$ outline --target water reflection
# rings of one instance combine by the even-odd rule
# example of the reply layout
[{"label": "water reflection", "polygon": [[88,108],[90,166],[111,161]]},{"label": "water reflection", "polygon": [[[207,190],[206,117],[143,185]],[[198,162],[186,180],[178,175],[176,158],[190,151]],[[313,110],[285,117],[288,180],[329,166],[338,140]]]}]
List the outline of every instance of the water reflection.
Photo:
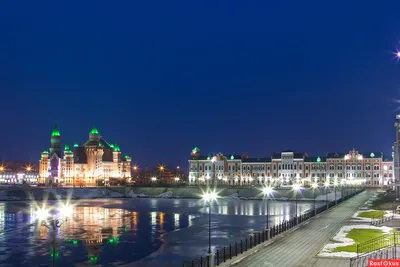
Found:
[{"label": "water reflection", "polygon": [[[64,221],[60,228],[56,230],[57,248],[59,255],[57,266],[62,267],[77,265],[84,266],[95,263],[101,266],[111,266],[119,263],[136,261],[157,251],[176,258],[183,257],[192,257],[204,252],[196,250],[196,246],[207,249],[207,209],[196,200],[172,200],[142,199],[140,200],[110,200],[109,202],[100,200],[84,201],[74,207],[70,218]],[[49,266],[50,260],[52,231],[43,226],[37,227],[34,214],[36,206],[32,203],[8,203],[0,203],[0,266]],[[265,201],[223,201],[219,202],[217,206],[212,206],[213,220],[213,234],[220,243],[226,244],[231,242],[232,238],[242,234],[246,229],[259,229],[264,227],[267,212],[271,223],[289,219],[293,215],[294,203],[287,202],[275,203],[270,201],[268,211]],[[301,212],[311,207],[311,203],[302,203],[297,210]],[[174,238],[168,232],[174,233]]]}]

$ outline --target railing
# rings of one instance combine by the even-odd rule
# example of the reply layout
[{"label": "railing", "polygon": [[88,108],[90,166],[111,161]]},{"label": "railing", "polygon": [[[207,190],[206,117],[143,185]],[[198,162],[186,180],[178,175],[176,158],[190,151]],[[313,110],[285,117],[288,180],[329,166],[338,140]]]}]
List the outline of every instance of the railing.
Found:
[{"label": "railing", "polygon": [[362,266],[363,267],[368,265],[368,258],[379,259],[397,259],[396,255],[397,253],[396,248],[400,243],[400,234],[396,232],[392,233],[386,234],[359,244],[357,244],[357,256],[350,259],[350,267]]},{"label": "railing", "polygon": [[364,190],[359,190],[341,198],[330,202],[325,205],[318,207],[315,213],[314,209],[308,211],[298,216],[282,222],[262,231],[250,234],[248,237],[224,247],[217,249],[214,255],[214,265],[210,266],[209,256],[199,257],[189,262],[183,263],[183,267],[209,267],[218,266],[234,257],[238,256],[260,244],[265,242],[291,229],[315,216],[315,215],[327,210],[327,207],[330,208],[342,202],[363,191]]},{"label": "railing", "polygon": [[382,219],[375,219],[373,218],[371,222],[371,225],[375,225],[375,226],[389,221],[393,219],[394,219],[394,215],[390,215],[392,216],[387,216]]},{"label": "railing", "polygon": [[396,232],[388,234],[384,235],[383,235],[367,241],[359,244],[357,244],[357,254],[358,256],[362,256],[364,254],[379,250],[384,248],[393,246],[395,244],[399,244],[399,242],[400,234]]}]

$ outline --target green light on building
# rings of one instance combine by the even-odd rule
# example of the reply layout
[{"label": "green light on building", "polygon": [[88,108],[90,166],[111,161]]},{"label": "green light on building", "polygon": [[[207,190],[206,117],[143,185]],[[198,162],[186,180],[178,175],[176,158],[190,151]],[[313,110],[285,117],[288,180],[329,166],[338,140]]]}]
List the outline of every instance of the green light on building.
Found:
[{"label": "green light on building", "polygon": [[93,127],[90,133],[92,135],[98,135],[99,133],[96,127]]},{"label": "green light on building", "polygon": [[52,133],[52,137],[59,137],[60,135],[60,131],[59,133],[58,127],[56,124],[55,126]]},{"label": "green light on building", "polygon": [[74,147],[78,147],[80,146],[76,143],[75,142]]},{"label": "green light on building", "polygon": [[319,156],[316,161],[319,163],[320,161],[321,163],[321,158]]},{"label": "green light on building", "polygon": [[374,153],[371,153],[370,156],[372,158],[376,157],[375,156]]},{"label": "green light on building", "polygon": [[234,156],[232,154],[230,158],[232,160],[234,160]]}]

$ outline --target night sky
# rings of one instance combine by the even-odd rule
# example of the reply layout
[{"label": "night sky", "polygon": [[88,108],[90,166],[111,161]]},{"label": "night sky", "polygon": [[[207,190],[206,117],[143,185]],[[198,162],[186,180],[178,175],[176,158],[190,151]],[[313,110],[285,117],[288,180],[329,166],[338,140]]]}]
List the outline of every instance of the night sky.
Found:
[{"label": "night sky", "polygon": [[0,160],[26,160],[37,164],[41,152],[49,147],[52,128],[57,122],[61,133],[62,145],[85,142],[92,127],[96,126],[106,141],[119,143],[123,153],[130,155],[141,167],[162,164],[186,167],[192,147],[197,144],[203,153],[248,153],[250,157],[270,156],[272,152],[290,149],[318,156],[328,152],[346,152],[353,148],[362,152],[383,151],[390,156],[395,134],[393,124],[398,104],[393,101],[400,98],[400,64],[393,57],[393,52],[400,48],[400,1],[291,1],[188,1],[2,1],[0,5],[0,73],[1,103]]}]

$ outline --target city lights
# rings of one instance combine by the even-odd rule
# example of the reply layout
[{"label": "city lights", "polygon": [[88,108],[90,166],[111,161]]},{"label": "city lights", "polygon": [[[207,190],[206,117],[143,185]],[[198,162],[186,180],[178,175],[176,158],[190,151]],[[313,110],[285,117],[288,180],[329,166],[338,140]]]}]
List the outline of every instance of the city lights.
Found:
[{"label": "city lights", "polygon": [[214,191],[209,191],[205,193],[204,193],[202,197],[202,199],[206,202],[211,203],[217,200],[218,196],[218,194]]},{"label": "city lights", "polygon": [[48,219],[50,216],[49,210],[44,207],[43,207],[39,209],[35,212],[36,217],[39,221],[43,221]]},{"label": "city lights", "polygon": [[263,194],[266,196],[270,196],[273,191],[273,188],[269,187],[264,187],[262,190]]}]

